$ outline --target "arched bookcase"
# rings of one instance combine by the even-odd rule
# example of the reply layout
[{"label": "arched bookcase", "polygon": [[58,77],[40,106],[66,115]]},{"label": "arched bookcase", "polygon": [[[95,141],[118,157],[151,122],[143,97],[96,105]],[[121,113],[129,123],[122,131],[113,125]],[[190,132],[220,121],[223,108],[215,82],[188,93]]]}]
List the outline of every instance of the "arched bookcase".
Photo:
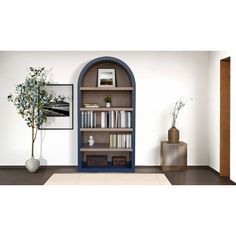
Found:
[{"label": "arched bookcase", "polygon": [[[89,62],[81,71],[78,81],[78,168],[80,172],[133,172],[135,169],[135,127],[136,93],[135,78],[129,66],[118,58],[110,57],[99,57]],[[98,87],[98,69],[115,69],[115,87]],[[112,98],[111,108],[106,108],[104,99],[106,95],[110,95]],[[96,143],[92,146],[88,145],[88,137],[93,136]],[[100,107],[85,107],[85,104],[91,104],[97,103]],[[104,128],[104,117],[107,125]]]}]

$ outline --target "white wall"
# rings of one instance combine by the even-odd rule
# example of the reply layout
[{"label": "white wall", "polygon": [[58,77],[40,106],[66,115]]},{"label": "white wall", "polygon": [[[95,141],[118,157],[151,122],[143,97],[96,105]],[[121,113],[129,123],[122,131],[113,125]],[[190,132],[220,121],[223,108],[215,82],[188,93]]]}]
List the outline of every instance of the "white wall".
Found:
[{"label": "white wall", "polygon": [[77,112],[76,108],[77,100],[77,81],[80,71],[86,63],[95,58],[101,56],[114,56],[119,58],[128,64],[133,72],[136,79],[137,92],[136,105],[136,165],[159,165],[160,161],[160,140],[167,140],[167,131],[170,127],[171,123],[170,116],[170,109],[174,102],[181,97],[186,96],[193,97],[194,101],[186,105],[181,112],[177,125],[180,131],[181,139],[188,143],[188,165],[208,165],[208,150],[207,135],[208,109],[207,105],[208,83],[208,52],[0,52],[0,105],[1,109],[0,122],[0,165],[23,165],[26,159],[30,158],[30,142],[31,136],[30,129],[27,128],[23,120],[17,113],[13,105],[7,102],[6,96],[14,90],[14,85],[24,81],[28,66],[44,66],[47,68],[53,68],[53,72],[55,76],[55,81],[59,83],[73,83],[75,86],[75,108],[74,131],[45,131],[38,136],[37,140],[36,157],[40,158],[41,164],[56,165],[77,165]]},{"label": "white wall", "polygon": [[234,91],[236,87],[236,80],[235,82],[236,74],[236,52],[209,52],[209,86],[208,99],[209,103],[208,105],[209,109],[208,124],[208,131],[209,135],[208,139],[209,147],[208,149],[209,153],[209,166],[210,166],[219,172],[220,170],[220,60],[230,56],[231,58],[231,103],[230,107],[231,111],[230,118],[231,124],[230,131],[231,129],[230,140],[231,144],[230,149],[230,178],[234,181],[236,181],[236,147],[234,144],[236,140],[236,125],[234,121],[236,120],[236,95]]}]

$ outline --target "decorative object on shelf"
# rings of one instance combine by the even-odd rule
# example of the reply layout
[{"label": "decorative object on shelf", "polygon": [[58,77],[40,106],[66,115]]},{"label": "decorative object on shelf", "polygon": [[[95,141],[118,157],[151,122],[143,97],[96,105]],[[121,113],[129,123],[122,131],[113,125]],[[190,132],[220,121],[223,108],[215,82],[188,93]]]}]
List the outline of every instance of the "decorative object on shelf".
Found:
[{"label": "decorative object on shelf", "polygon": [[84,106],[86,108],[99,108],[99,104],[97,103],[85,103]]},{"label": "decorative object on shelf", "polygon": [[48,93],[45,87],[48,84],[47,79],[50,75],[48,71],[44,68],[37,68],[29,67],[29,73],[26,77],[25,82],[17,85],[15,91],[16,95],[14,97],[11,93],[8,97],[8,100],[14,104],[19,114],[23,117],[26,122],[27,126],[32,129],[31,152],[31,159],[27,160],[25,164],[28,171],[33,172],[37,171],[40,164],[39,160],[35,159],[34,154],[34,146],[37,135],[38,127],[42,125],[46,122],[48,118],[44,111],[44,107],[47,105],[50,109],[56,101],[60,101],[63,100],[63,97],[58,97]]},{"label": "decorative object on shelf", "polygon": [[44,86],[44,90],[51,96],[56,97],[58,98],[51,104],[44,104],[44,114],[47,118],[46,122],[40,125],[39,129],[42,130],[69,130],[73,129],[73,84],[48,84]]},{"label": "decorative object on shelf", "polygon": [[98,87],[115,87],[115,69],[98,69]]},{"label": "decorative object on shelf", "polygon": [[87,154],[86,159],[87,166],[93,167],[102,166],[107,166],[108,162],[107,161],[107,155],[88,155]]},{"label": "decorative object on shelf", "polygon": [[89,144],[89,146],[93,146],[95,142],[93,136],[89,136],[88,142]]},{"label": "decorative object on shelf", "polygon": [[115,166],[126,166],[127,164],[127,160],[126,156],[113,156],[112,159],[112,165]]},{"label": "decorative object on shelf", "polygon": [[180,110],[191,100],[193,99],[191,98],[186,98],[188,99],[181,98],[176,102],[172,112],[171,111],[172,121],[172,126],[168,131],[168,142],[171,143],[178,143],[179,141],[179,131],[176,127],[176,123],[178,116]]},{"label": "decorative object on shelf", "polygon": [[111,95],[106,95],[104,99],[105,103],[106,103],[106,107],[109,108],[111,107],[112,98]]}]

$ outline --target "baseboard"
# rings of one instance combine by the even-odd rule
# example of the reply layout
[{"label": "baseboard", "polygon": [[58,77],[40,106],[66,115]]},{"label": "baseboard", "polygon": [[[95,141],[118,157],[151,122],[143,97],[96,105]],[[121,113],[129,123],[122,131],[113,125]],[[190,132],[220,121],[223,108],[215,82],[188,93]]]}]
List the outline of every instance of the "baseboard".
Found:
[{"label": "baseboard", "polygon": [[[79,167],[76,165],[40,165],[40,167],[44,167],[44,168],[48,167],[55,168],[65,168],[70,167],[75,168]],[[213,170],[214,172],[218,173],[220,172],[218,172],[209,166],[203,165],[189,165],[186,167],[191,168],[209,168]],[[25,165],[0,165],[0,168],[25,168]],[[141,168],[161,168],[161,165],[137,165],[134,167]]]}]

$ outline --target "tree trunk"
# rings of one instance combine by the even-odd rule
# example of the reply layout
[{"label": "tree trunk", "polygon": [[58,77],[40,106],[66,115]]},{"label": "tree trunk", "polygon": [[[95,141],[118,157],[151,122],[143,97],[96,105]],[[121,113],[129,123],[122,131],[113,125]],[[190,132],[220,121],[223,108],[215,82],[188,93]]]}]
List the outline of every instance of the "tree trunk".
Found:
[{"label": "tree trunk", "polygon": [[32,145],[31,150],[32,148],[31,158],[34,159],[34,134],[35,136],[34,131],[35,128],[34,123],[34,114],[35,112],[33,107],[32,118]]},{"label": "tree trunk", "polygon": [[35,159],[34,158],[34,128],[32,125],[32,146],[31,150],[32,148],[31,158]]}]

